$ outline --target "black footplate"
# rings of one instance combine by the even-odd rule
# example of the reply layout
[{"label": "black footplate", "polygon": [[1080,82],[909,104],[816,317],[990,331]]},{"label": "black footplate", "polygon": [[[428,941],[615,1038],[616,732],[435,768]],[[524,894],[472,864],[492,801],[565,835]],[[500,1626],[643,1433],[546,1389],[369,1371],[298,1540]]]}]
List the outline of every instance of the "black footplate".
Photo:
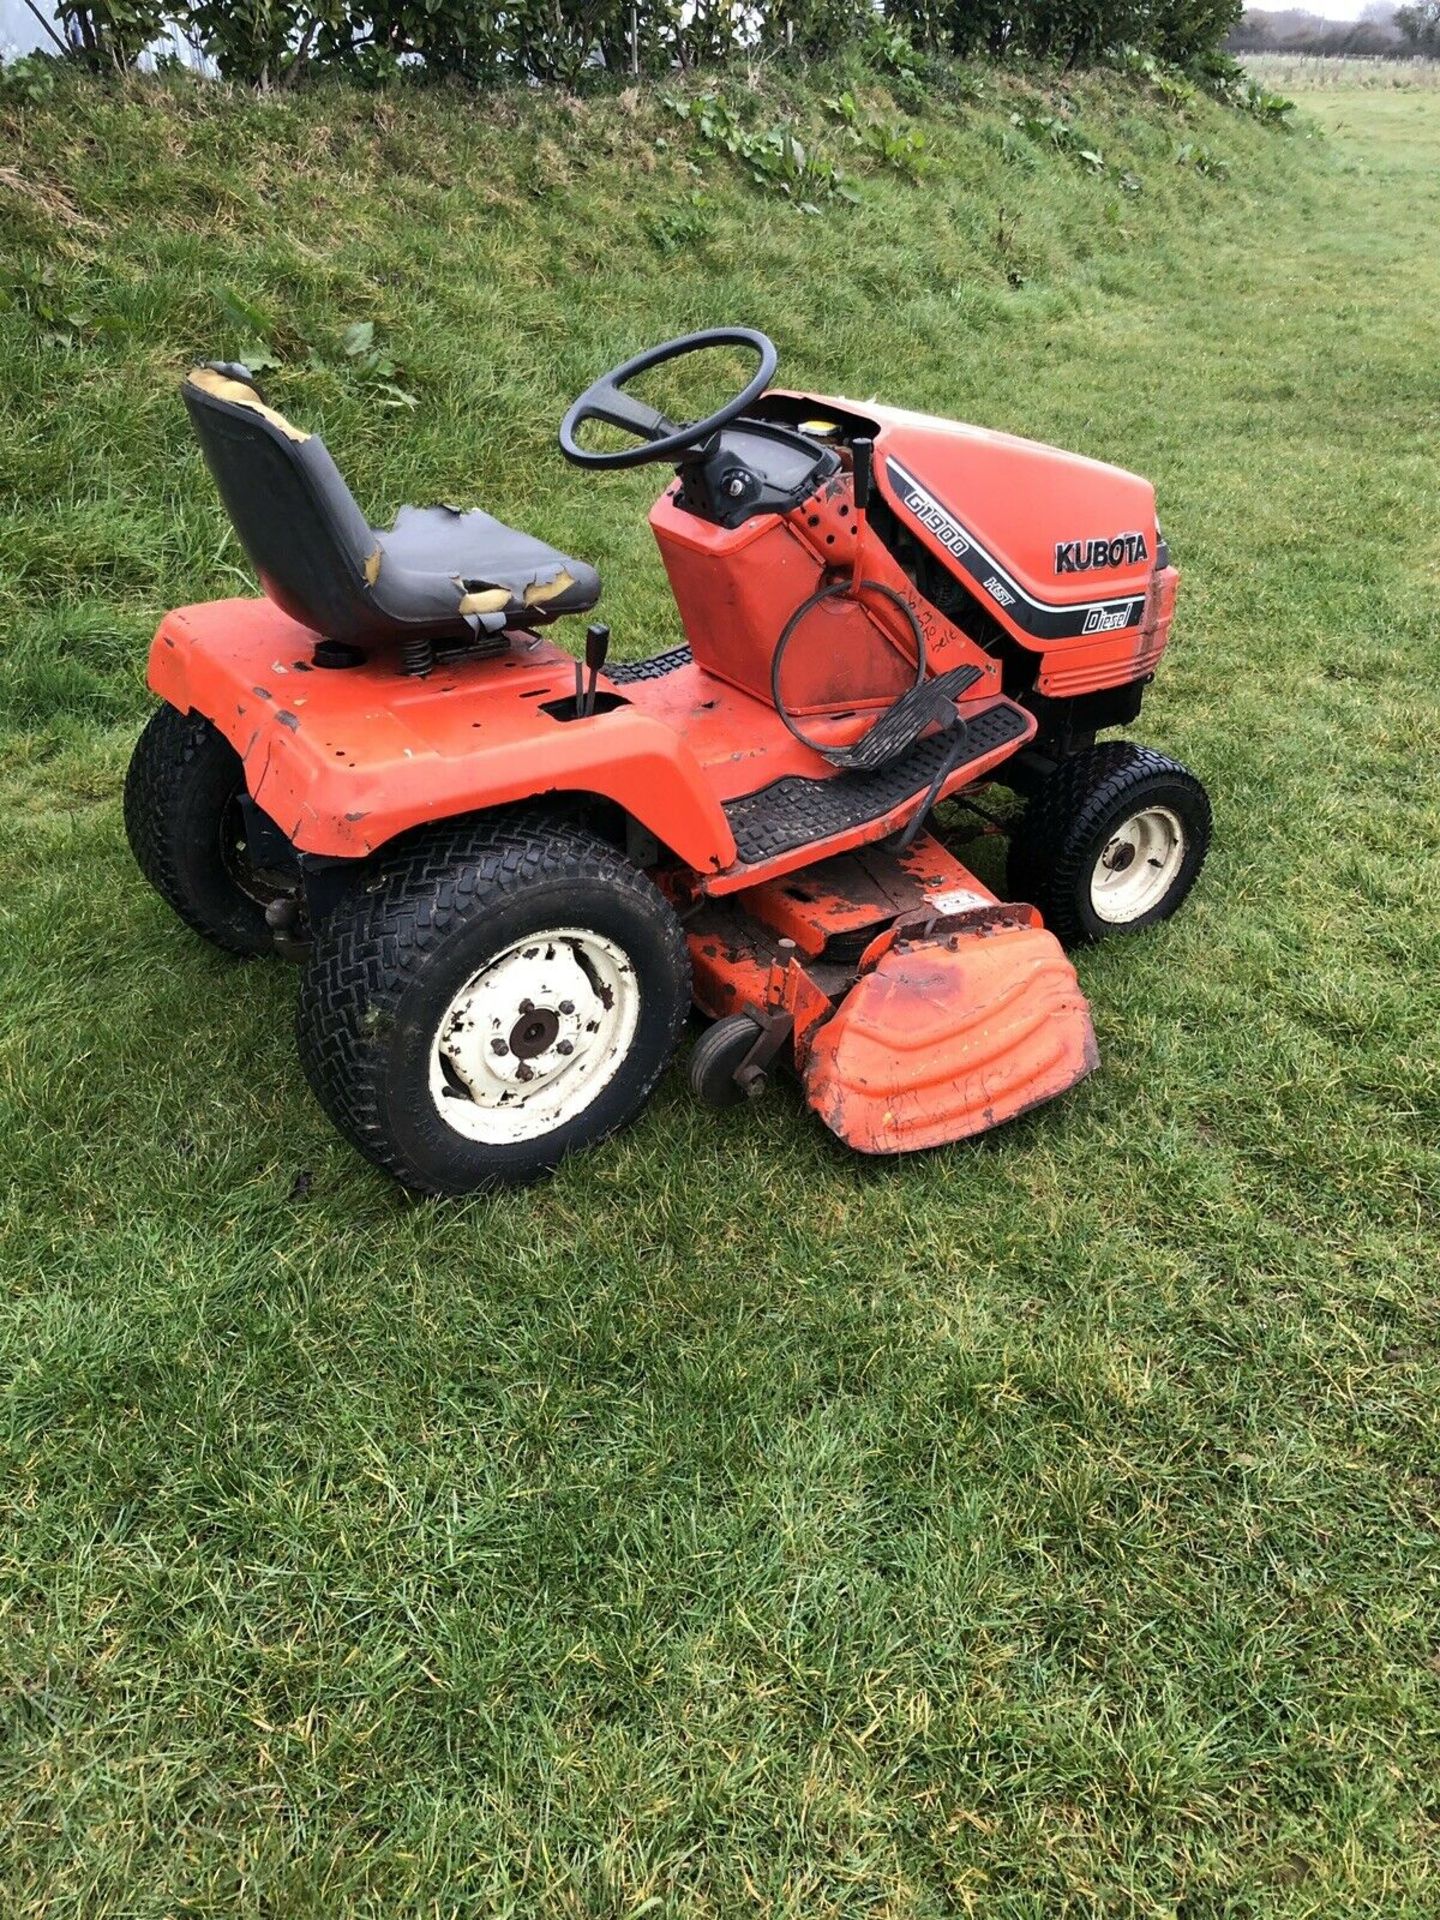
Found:
[{"label": "black footplate", "polygon": [[[820,843],[890,814],[909,800],[921,800],[956,748],[953,733],[947,730],[918,743],[903,756],[877,771],[844,772],[822,780],[789,775],[754,793],[727,802],[724,809],[736,841],[739,864],[760,865],[798,847]],[[968,719],[968,753],[954,770],[959,772],[1026,734],[1030,721],[1024,710],[1006,701],[997,704]]]},{"label": "black footplate", "polygon": [[613,684],[621,685],[661,678],[692,662],[692,654],[689,645],[683,645],[646,660],[620,663],[605,668],[606,676]]},{"label": "black footplate", "polygon": [[923,681],[907,690],[852,746],[821,750],[832,764],[847,771],[873,773],[897,761],[909,751],[931,724],[952,729],[957,723],[956,703],[964,692],[981,678],[981,668],[965,664]]}]

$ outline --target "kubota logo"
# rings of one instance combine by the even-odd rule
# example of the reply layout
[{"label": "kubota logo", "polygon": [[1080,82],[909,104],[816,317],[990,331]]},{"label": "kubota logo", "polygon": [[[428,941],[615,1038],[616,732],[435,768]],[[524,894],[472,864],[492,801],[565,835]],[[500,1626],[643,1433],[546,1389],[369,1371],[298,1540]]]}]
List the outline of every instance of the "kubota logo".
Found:
[{"label": "kubota logo", "polygon": [[1133,532],[1111,537],[1057,542],[1055,549],[1055,569],[1056,575],[1138,563],[1149,559],[1148,543],[1143,533]]}]

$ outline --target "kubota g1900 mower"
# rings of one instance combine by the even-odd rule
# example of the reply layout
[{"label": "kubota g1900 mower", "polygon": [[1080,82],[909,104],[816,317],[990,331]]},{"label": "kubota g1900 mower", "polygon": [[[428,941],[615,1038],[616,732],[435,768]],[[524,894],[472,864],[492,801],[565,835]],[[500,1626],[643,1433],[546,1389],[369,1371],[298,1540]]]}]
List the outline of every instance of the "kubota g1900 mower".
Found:
[{"label": "kubota g1900 mower", "polygon": [[[608,629],[589,626],[583,668],[538,630],[595,605],[601,584],[589,566],[476,510],[404,507],[388,530],[370,527],[321,442],[263,404],[244,366],[212,363],[189,374],[182,397],[263,596],[187,607],[165,617],[150,653],[149,683],[163,702],[141,737],[126,784],[126,828],[144,874],[187,924],[235,954],[287,951],[303,959],[297,1039],[305,1075],[331,1120],[359,1150],[411,1188],[445,1194],[534,1177],[633,1118],[665,1069],[692,1002],[713,1022],[692,1051],[691,1085],[717,1105],[758,1090],[777,1061],[796,1071],[808,1103],[842,1140],[869,1154],[929,1147],[990,1128],[1069,1088],[1097,1064],[1089,1012],[1063,947],[1168,918],[1188,893],[1206,853],[1211,810],[1195,776],[1155,752],[1095,735],[1134,719],[1168,637],[1177,588],[1147,482],[1121,470],[1015,438],[896,409],[771,389],[777,354],[764,335],[736,327],[672,340],[612,370],[573,403],[559,431],[564,455],[592,470],[666,461],[676,472],[650,513],[686,638],[650,659],[607,667]],[[938,802],[994,780],[1024,796],[1001,901],[926,827]],[[754,377],[709,417],[679,426],[630,389],[651,369],[715,348],[759,357]],[[628,436],[618,448],[595,447],[595,421]]]}]

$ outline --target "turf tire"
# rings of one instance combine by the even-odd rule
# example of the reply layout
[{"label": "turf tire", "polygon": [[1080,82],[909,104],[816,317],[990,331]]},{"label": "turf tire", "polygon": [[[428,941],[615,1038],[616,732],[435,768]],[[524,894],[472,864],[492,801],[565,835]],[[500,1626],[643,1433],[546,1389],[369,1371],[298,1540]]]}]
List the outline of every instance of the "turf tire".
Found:
[{"label": "turf tire", "polygon": [[[1133,932],[1172,917],[1186,898],[1203,865],[1211,837],[1211,807],[1202,783],[1182,765],[1150,749],[1122,741],[1099,743],[1063,759],[1031,795],[1010,839],[1007,870],[1008,895],[1039,907],[1048,928],[1069,948],[1089,944],[1116,932]],[[1162,808],[1179,820],[1184,835],[1183,858],[1161,897],[1135,918],[1119,923],[1102,918],[1092,903],[1091,881],[1102,855],[1118,829],[1147,808]]]},{"label": "turf tire", "polygon": [[265,902],[245,890],[224,857],[225,835],[233,829],[233,806],[246,789],[241,757],[208,720],[197,714],[183,715],[167,703],[153,713],[134,749],[124,788],[124,823],[130,846],[144,877],[186,925],[227,952],[247,957],[274,952],[273,936],[265,921]]},{"label": "turf tire", "polygon": [[[384,855],[317,932],[301,978],[296,1040],[304,1075],[328,1118],[361,1153],[409,1189],[429,1195],[459,1195],[494,1187],[524,1185],[549,1173],[569,1153],[594,1145],[632,1121],[653,1091],[674,1051],[691,1002],[688,952],[677,915],[652,882],[610,845],[586,830],[545,818],[513,816],[437,827]],[[431,1089],[432,1051],[448,1006],[489,960],[529,934],[556,927],[584,927],[620,946],[631,964],[641,999],[634,1033],[617,1069],[584,1109],[537,1138],[499,1143],[474,1141],[443,1120]]]}]

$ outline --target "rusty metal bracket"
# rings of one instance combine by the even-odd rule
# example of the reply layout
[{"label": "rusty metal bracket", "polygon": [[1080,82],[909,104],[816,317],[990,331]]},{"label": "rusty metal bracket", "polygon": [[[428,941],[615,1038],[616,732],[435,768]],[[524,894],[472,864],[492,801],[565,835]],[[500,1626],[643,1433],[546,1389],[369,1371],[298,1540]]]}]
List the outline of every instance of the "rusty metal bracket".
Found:
[{"label": "rusty metal bracket", "polygon": [[962,934],[988,934],[1015,928],[1028,928],[1039,924],[1035,909],[1025,904],[997,902],[948,913],[923,913],[897,923],[891,945],[895,948],[942,942]]},{"label": "rusty metal bracket", "polygon": [[743,1011],[758,1027],[756,1040],[735,1070],[732,1077],[748,1099],[756,1099],[764,1090],[767,1079],[767,1069],[791,1037],[794,1029],[794,1013],[786,1009],[762,1010],[748,1004]]},{"label": "rusty metal bracket", "polygon": [[764,1008],[748,1004],[742,1010],[759,1028],[754,1042],[731,1076],[749,1098],[756,1098],[765,1088],[766,1070],[793,1034],[795,1023],[794,1001],[797,946],[793,939],[784,936],[779,942],[766,980]]}]

